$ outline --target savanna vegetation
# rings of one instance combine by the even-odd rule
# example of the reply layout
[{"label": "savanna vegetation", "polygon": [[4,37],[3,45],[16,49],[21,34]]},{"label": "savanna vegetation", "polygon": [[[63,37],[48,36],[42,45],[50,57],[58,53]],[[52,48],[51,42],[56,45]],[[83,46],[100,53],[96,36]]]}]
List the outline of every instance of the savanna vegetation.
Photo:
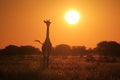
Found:
[{"label": "savanna vegetation", "polygon": [[55,48],[54,47],[50,56],[50,60],[49,67],[45,69],[43,67],[42,59],[43,61],[42,53],[39,49],[32,46],[22,46],[10,45],[5,48],[0,50],[0,80],[120,80],[120,44],[114,41],[102,41],[98,43],[96,48],[87,48],[84,46],[74,46],[70,47],[69,45],[63,44],[57,45]]}]

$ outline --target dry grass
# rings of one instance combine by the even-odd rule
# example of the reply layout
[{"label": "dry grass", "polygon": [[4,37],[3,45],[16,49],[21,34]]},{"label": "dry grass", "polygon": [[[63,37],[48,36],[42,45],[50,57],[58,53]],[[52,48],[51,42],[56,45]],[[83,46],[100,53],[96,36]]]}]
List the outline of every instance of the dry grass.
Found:
[{"label": "dry grass", "polygon": [[86,62],[84,58],[76,57],[69,56],[65,57],[58,56],[58,57],[51,56],[50,59],[50,64],[48,68],[47,69],[43,69],[42,62],[42,57],[38,56],[39,55],[36,55],[32,56],[16,56],[10,57],[12,56],[1,57],[0,60],[0,80],[120,80],[120,62],[111,63],[101,62]]}]

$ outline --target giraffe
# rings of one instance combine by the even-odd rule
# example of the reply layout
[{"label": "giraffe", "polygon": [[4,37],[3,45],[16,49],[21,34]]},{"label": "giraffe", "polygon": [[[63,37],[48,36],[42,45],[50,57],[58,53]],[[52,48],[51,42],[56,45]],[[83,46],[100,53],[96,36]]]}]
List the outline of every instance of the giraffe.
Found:
[{"label": "giraffe", "polygon": [[43,60],[43,65],[44,67],[48,67],[49,63],[49,56],[51,52],[52,46],[51,41],[50,43],[49,32],[50,24],[51,24],[50,20],[44,20],[45,25],[46,23],[47,29],[46,34],[46,38],[43,44],[42,45]]}]

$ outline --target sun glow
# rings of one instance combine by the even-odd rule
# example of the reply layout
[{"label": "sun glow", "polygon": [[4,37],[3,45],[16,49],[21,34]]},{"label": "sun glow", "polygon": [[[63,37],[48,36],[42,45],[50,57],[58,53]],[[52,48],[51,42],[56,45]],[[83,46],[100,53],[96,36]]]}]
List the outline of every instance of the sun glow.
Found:
[{"label": "sun glow", "polygon": [[75,10],[70,10],[66,13],[65,18],[66,22],[70,24],[75,24],[79,21],[80,17],[79,13]]}]

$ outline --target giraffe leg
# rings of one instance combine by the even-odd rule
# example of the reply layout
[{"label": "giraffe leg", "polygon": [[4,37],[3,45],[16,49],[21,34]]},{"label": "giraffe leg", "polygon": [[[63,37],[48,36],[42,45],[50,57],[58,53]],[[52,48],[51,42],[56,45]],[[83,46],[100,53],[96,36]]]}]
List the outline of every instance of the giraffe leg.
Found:
[{"label": "giraffe leg", "polygon": [[46,56],[44,52],[43,57],[43,66],[45,69],[46,65]]},{"label": "giraffe leg", "polygon": [[47,68],[49,65],[49,51],[47,54]]},{"label": "giraffe leg", "polygon": [[48,56],[46,51],[44,58],[44,67],[47,68],[48,64]]}]

